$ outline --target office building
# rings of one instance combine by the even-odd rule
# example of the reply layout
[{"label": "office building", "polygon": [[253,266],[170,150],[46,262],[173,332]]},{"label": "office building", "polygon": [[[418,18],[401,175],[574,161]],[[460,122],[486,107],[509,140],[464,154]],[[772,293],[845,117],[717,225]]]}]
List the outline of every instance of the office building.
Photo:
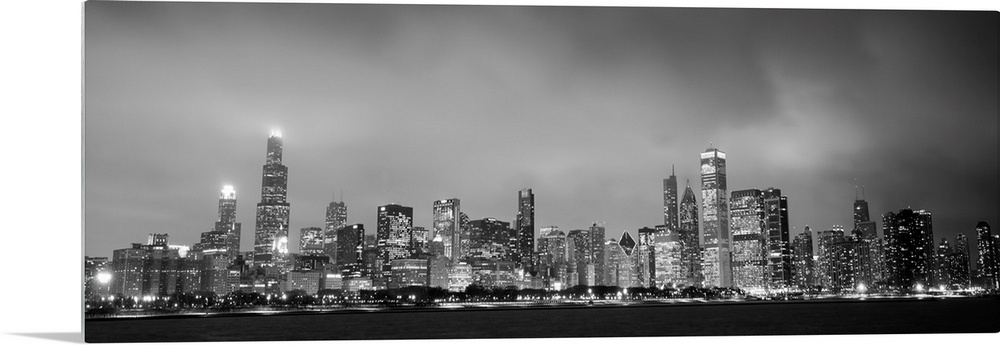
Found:
[{"label": "office building", "polygon": [[433,220],[434,236],[441,236],[446,256],[450,258],[454,263],[460,261],[461,251],[460,244],[461,238],[460,200],[453,198],[434,201],[433,206]]},{"label": "office building", "polygon": [[531,259],[534,254],[535,243],[534,204],[535,206],[533,191],[530,189],[523,189],[518,192],[518,210],[515,221],[515,227],[517,230],[517,256],[514,261],[517,262],[519,268],[529,272],[533,270]]},{"label": "office building", "polygon": [[768,290],[770,279],[768,255],[767,229],[765,227],[766,215],[765,210],[764,193],[757,189],[733,191],[730,198],[730,209],[732,240],[732,259],[733,283],[735,287],[754,294],[762,294]]},{"label": "office building", "polygon": [[365,231],[362,224],[355,224],[342,227],[337,231],[337,239],[338,243],[336,263],[342,273],[343,279],[358,278],[362,277],[362,271],[364,267],[363,257],[363,253],[365,245],[364,241]]},{"label": "office building", "polygon": [[702,250],[700,243],[698,205],[695,195],[688,182],[680,203],[679,224],[679,236],[682,246],[682,263],[688,286],[701,286],[703,279],[701,264]]},{"label": "office building", "polygon": [[726,157],[725,153],[715,148],[710,148],[701,154],[702,234],[702,247],[704,248],[702,264],[702,272],[704,276],[704,285],[711,287],[732,287],[731,253],[729,223],[729,212],[727,198]]},{"label": "office building", "polygon": [[337,251],[338,247],[337,242],[338,242],[337,235],[339,229],[347,225],[347,207],[343,200],[331,202],[328,206],[326,210],[325,224],[323,238],[323,242],[324,254],[328,256],[333,264],[340,264],[336,261],[338,256]]},{"label": "office building", "polygon": [[788,289],[792,283],[790,240],[790,230],[787,197],[782,195],[780,189],[772,188],[763,191],[764,206],[766,221],[768,273],[769,287],[772,291]]},{"label": "office building", "polygon": [[[290,205],[287,201],[287,185],[288,169],[282,162],[283,139],[280,132],[272,131],[267,142],[267,153],[262,175],[261,201],[256,206],[256,222],[254,248],[254,266],[284,266],[286,260],[282,256],[287,255],[287,245],[290,211]],[[285,241],[284,253],[282,251],[280,241]]]},{"label": "office building", "polygon": [[683,246],[679,235],[680,231],[675,227],[667,225],[660,225],[656,227],[653,242],[654,270],[654,277],[653,281],[658,288],[675,288],[687,284],[684,268],[682,264],[683,252]]},{"label": "office building", "polygon": [[221,191],[218,208],[218,217],[214,227],[214,231],[225,234],[224,239],[224,246],[231,261],[239,255],[241,235],[241,223],[236,221],[236,211],[237,201],[235,189],[230,185],[225,185]]},{"label": "office building", "polygon": [[886,235],[886,250],[887,278],[888,288],[893,291],[905,293],[912,292],[930,286],[933,255],[933,233],[931,213],[923,210],[914,211],[910,209],[904,209],[897,212],[888,212],[883,215],[883,231]]},{"label": "office building", "polygon": [[793,286],[797,287],[800,291],[805,291],[810,289],[817,284],[816,280],[813,244],[813,236],[810,227],[806,226],[803,232],[796,235],[793,241],[792,248]]},{"label": "office building", "polygon": [[319,255],[326,255],[324,246],[325,244],[324,229],[319,227],[307,227],[300,230],[299,252],[302,255],[314,256]]},{"label": "office building", "polygon": [[979,275],[982,281],[985,289],[1000,289],[1000,253],[998,253],[998,244],[996,239],[991,232],[991,228],[987,222],[980,221],[976,226],[978,257],[977,263]]},{"label": "office building", "polygon": [[668,178],[663,180],[664,222],[663,224],[672,229],[676,229],[679,227],[678,192],[677,178],[672,165],[671,175]]}]

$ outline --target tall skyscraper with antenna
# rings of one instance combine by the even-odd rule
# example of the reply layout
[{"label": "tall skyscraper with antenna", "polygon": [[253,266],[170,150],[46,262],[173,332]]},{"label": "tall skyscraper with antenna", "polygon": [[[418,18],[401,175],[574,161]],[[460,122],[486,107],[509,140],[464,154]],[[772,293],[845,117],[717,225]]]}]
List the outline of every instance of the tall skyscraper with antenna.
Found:
[{"label": "tall skyscraper with antenna", "polygon": [[727,287],[732,286],[731,255],[728,206],[727,197],[726,159],[725,153],[715,148],[711,147],[704,152],[700,154],[701,163],[702,222],[702,245],[704,249],[702,264],[702,271],[704,275],[704,284],[708,286]]},{"label": "tall skyscraper with antenna", "polygon": [[671,175],[668,178],[663,180],[664,224],[669,229],[674,230],[678,229],[679,224],[678,215],[678,193],[677,178],[672,165]]},{"label": "tall skyscraper with antenna", "polygon": [[267,151],[265,164],[263,168],[262,179],[261,200],[257,205],[254,250],[254,264],[258,266],[270,266],[282,261],[280,257],[287,254],[287,247],[281,243],[287,244],[290,210],[290,206],[287,200],[287,167],[282,162],[283,141],[280,131],[272,131],[267,141]]}]

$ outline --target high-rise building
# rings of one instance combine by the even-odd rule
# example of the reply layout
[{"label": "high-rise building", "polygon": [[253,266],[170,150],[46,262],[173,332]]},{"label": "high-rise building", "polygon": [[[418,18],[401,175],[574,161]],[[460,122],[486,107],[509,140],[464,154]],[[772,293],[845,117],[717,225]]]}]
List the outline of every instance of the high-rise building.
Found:
[{"label": "high-rise building", "polygon": [[672,229],[677,229],[679,225],[678,204],[678,190],[677,179],[673,167],[672,168],[671,175],[666,179],[663,180],[664,220],[664,225],[666,225]]},{"label": "high-rise building", "polygon": [[932,272],[933,280],[933,286],[938,287],[947,287],[951,282],[949,262],[948,257],[953,252],[952,248],[946,237],[942,237],[935,249]]},{"label": "high-rise building", "polygon": [[414,226],[412,229],[412,240],[411,247],[416,256],[423,254],[427,254],[429,249],[428,245],[433,238],[427,228]]},{"label": "high-rise building", "polygon": [[933,258],[933,233],[931,213],[923,210],[915,211],[908,209],[902,209],[898,213],[888,212],[883,215],[883,224],[887,242],[886,249],[887,281],[889,289],[900,292],[910,292],[920,287],[929,287]]},{"label": "high-rise building", "polygon": [[656,231],[654,228],[644,227],[637,230],[638,242],[635,249],[637,281],[638,286],[649,287],[657,286],[655,279],[655,237]]},{"label": "high-rise building", "polygon": [[178,286],[178,272],[177,267],[179,256],[178,250],[169,248],[166,234],[150,234],[150,240],[145,244],[135,243],[129,248],[114,250],[111,266],[111,277],[110,295],[121,294],[125,296],[135,297],[151,295],[166,295],[175,293]]},{"label": "high-rise building", "polygon": [[970,254],[968,240],[965,234],[960,233],[955,235],[955,242],[954,251],[948,257],[949,276],[951,279],[950,286],[959,289],[965,289],[969,288],[971,284],[970,263]]},{"label": "high-rise building", "polygon": [[978,270],[980,276],[986,289],[1000,289],[1000,253],[998,253],[996,239],[991,233],[991,229],[988,223],[984,221],[981,221],[976,224],[978,258],[977,262]]},{"label": "high-rise building", "polygon": [[863,199],[863,195],[856,197],[853,207],[854,229],[852,233],[858,233],[858,239],[873,239],[878,237],[876,224],[870,218],[868,202]]},{"label": "high-rise building", "polygon": [[280,244],[283,238],[287,242],[290,213],[290,205],[287,201],[287,183],[288,171],[286,166],[282,164],[283,139],[280,132],[272,131],[267,142],[267,153],[262,175],[261,201],[257,204],[254,249],[254,264],[258,266],[272,266],[279,265],[287,251],[283,253]]},{"label": "high-rise building", "polygon": [[817,232],[817,248],[816,257],[820,260],[816,264],[817,268],[816,273],[816,278],[818,285],[822,285],[826,289],[832,289],[838,279],[838,272],[837,261],[840,256],[837,251],[836,244],[846,241],[843,227],[835,224],[831,230]]},{"label": "high-rise building", "polygon": [[595,221],[589,229],[590,242],[591,247],[588,260],[588,264],[592,264],[594,272],[594,285],[603,286],[607,286],[614,285],[606,280],[608,267],[605,247],[606,237],[605,227],[603,223],[599,224]]},{"label": "high-rise building", "polygon": [[388,278],[392,272],[391,261],[410,258],[413,254],[411,246],[412,238],[412,230],[413,208],[396,204],[388,204],[378,207],[377,230],[377,249],[381,270],[376,277],[383,278]]},{"label": "high-rise building", "polygon": [[390,266],[391,271],[389,283],[389,289],[397,289],[412,286],[427,286],[429,282],[429,277],[428,260],[422,259],[397,259],[391,261]]},{"label": "high-rise building", "polygon": [[615,269],[617,286],[624,288],[642,286],[638,279],[638,267],[640,263],[636,254],[637,243],[627,231],[624,231],[617,243],[617,250],[618,254],[614,256],[615,258]]},{"label": "high-rise building", "polygon": [[715,148],[710,148],[701,154],[702,234],[703,257],[702,270],[705,286],[728,287],[732,285],[731,255],[729,223],[729,214],[727,198],[726,159],[725,153]]},{"label": "high-rise building", "polygon": [[365,231],[362,223],[344,226],[337,230],[337,243],[338,245],[336,262],[342,273],[342,277],[345,279],[362,277],[362,272],[364,267],[363,254],[365,246],[364,239],[365,235]]},{"label": "high-rise building", "polygon": [[764,293],[769,287],[770,277],[768,254],[768,233],[764,223],[766,219],[764,193],[757,189],[732,191],[730,202],[730,214],[732,237],[732,256],[733,285],[738,288],[756,294]]},{"label": "high-rise building", "polygon": [[668,225],[658,225],[655,230],[655,236],[653,242],[654,268],[654,281],[657,287],[662,289],[667,287],[674,288],[687,283],[687,281],[682,263],[683,249],[679,234],[680,232],[676,227],[672,227]]},{"label": "high-rise building", "polygon": [[790,288],[792,281],[790,243],[790,230],[787,197],[782,195],[780,189],[772,188],[763,191],[764,205],[766,220],[768,271],[769,281],[771,290]]},{"label": "high-rise building", "polygon": [[510,252],[508,243],[510,239],[510,224],[493,218],[485,218],[483,219],[470,221],[468,236],[469,250],[468,257],[490,260],[507,261],[511,261],[512,256]]},{"label": "high-rise building", "polygon": [[300,229],[299,253],[302,255],[312,256],[317,255],[324,255],[324,241],[325,243],[324,234],[324,229],[319,227],[308,227]]},{"label": "high-rise building", "polygon": [[236,211],[237,201],[235,189],[230,185],[225,185],[221,191],[220,196],[218,210],[218,218],[214,227],[214,231],[224,233],[226,237],[224,241],[226,250],[231,261],[239,255],[241,235],[241,223],[236,222]]},{"label": "high-rise building", "polygon": [[684,267],[684,273],[688,280],[687,285],[692,286],[701,285],[703,278],[701,263],[701,252],[699,228],[698,206],[695,195],[688,182],[681,200],[680,205],[679,224],[680,222],[679,235],[682,247],[682,264]]},{"label": "high-rise building", "polygon": [[460,245],[461,238],[460,200],[453,198],[434,201],[433,206],[433,220],[434,236],[440,235],[443,241],[446,256],[450,258],[453,263],[460,261],[461,249]]},{"label": "high-rise building", "polygon": [[518,238],[516,264],[527,271],[533,271],[531,259],[533,257],[535,245],[534,241],[535,237],[534,211],[535,205],[533,191],[529,188],[518,191],[518,210],[515,222]]},{"label": "high-rise building", "polygon": [[567,269],[567,263],[568,259],[566,234],[554,226],[542,228],[537,242],[538,248],[537,247],[538,260],[536,269],[539,274],[546,282],[546,288],[560,288],[565,286],[568,280]]},{"label": "high-rise building", "polygon": [[815,275],[815,269],[813,252],[813,243],[812,232],[809,226],[806,226],[803,232],[796,235],[793,241],[792,248],[793,277],[794,285],[801,290],[805,290],[809,289],[816,284]]},{"label": "high-rise building", "polygon": [[338,244],[337,234],[339,229],[347,225],[347,209],[346,204],[342,201],[333,201],[327,206],[326,213],[324,235],[323,244],[324,254],[330,257],[332,263],[337,264],[336,259],[338,256],[337,252]]},{"label": "high-rise building", "polygon": [[568,263],[570,272],[576,274],[576,279],[569,284],[572,285],[584,285],[591,286],[596,285],[595,277],[593,276],[593,272],[588,270],[588,266],[591,262],[593,246],[591,242],[590,230],[585,229],[580,229],[576,230],[572,230],[567,233],[567,248],[570,259]]}]

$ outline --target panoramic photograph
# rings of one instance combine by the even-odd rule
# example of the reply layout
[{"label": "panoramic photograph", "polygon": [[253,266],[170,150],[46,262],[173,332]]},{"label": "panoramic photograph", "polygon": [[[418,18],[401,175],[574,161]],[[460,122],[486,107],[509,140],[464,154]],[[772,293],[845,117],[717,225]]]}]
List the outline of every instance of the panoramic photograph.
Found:
[{"label": "panoramic photograph", "polygon": [[1000,92],[1000,17],[996,11],[755,9],[705,8],[87,1],[83,5],[83,325],[86,342],[152,342],[888,334],[1000,332]]}]

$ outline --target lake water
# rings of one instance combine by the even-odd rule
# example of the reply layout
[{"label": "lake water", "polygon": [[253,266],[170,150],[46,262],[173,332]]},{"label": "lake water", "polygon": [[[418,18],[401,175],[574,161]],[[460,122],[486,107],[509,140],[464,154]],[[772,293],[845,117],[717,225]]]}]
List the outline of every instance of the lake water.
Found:
[{"label": "lake water", "polygon": [[965,333],[1000,332],[1000,301],[996,298],[967,298],[944,300],[897,300],[834,302],[720,303],[662,305],[541,307],[500,309],[463,309],[395,310],[298,314],[91,320],[85,322],[85,338],[86,342],[213,341],[375,339],[592,337],[631,336],[870,334],[899,333]]}]

